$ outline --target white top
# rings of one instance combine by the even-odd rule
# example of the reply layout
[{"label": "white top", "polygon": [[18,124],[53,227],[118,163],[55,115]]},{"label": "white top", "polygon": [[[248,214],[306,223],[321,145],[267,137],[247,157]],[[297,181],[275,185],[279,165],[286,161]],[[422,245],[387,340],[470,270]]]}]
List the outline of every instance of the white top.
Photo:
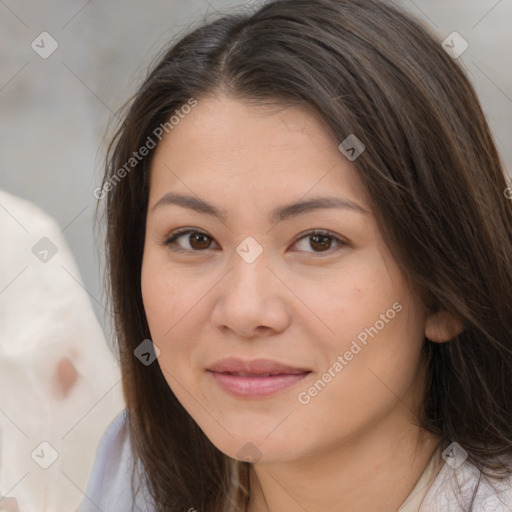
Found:
[{"label": "white top", "polygon": [[[146,490],[141,485],[141,490],[137,495],[137,500],[134,505],[132,498],[131,479],[133,464],[130,440],[126,421],[127,409],[124,409],[112,422],[103,436],[97,450],[96,457],[86,492],[77,512],[153,512],[154,508],[150,505],[151,501]],[[136,485],[138,485],[137,479],[135,479]]]},{"label": "white top", "polygon": [[[397,512],[463,512],[471,510],[473,512],[512,512],[512,474],[502,482],[490,481],[483,476],[476,467],[464,459],[463,455],[455,449],[452,453],[452,457],[443,458],[440,447],[434,451],[431,459],[421,475],[412,491]],[[476,492],[472,508],[469,507],[476,488]]]},{"label": "white top", "polygon": [[[151,500],[145,489],[141,489],[133,505],[130,481],[133,462],[129,437],[126,422],[126,409],[115,418],[101,440],[85,497],[77,512],[152,512]],[[466,511],[479,481],[480,471],[467,461],[461,462],[457,453],[450,464],[444,461],[438,448],[434,453],[429,463],[418,480],[414,488],[397,512],[455,512]],[[512,512],[512,474],[502,482],[490,482],[482,476],[474,500],[472,512]]]}]

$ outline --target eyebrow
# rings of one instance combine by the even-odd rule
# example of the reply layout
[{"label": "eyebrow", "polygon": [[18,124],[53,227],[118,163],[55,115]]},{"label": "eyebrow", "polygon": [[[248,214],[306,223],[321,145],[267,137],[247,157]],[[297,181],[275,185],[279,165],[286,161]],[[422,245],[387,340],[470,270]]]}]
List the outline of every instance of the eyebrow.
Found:
[{"label": "eyebrow", "polygon": [[[368,211],[357,204],[345,198],[334,196],[327,196],[325,197],[316,197],[306,200],[278,207],[270,212],[269,218],[271,222],[277,223],[296,216],[319,209],[326,209],[331,208],[346,209],[363,214],[368,214]],[[219,208],[197,197],[179,194],[170,192],[164,195],[152,208],[153,211],[165,205],[175,205],[193,210],[200,213],[212,216],[226,222],[228,215],[227,211]]]}]

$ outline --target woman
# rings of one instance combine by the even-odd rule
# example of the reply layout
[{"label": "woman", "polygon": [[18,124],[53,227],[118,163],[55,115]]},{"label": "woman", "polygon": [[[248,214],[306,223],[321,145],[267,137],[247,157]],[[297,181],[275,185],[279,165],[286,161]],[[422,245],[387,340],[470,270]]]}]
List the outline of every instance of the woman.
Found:
[{"label": "woman", "polygon": [[96,196],[106,200],[108,262],[127,408],[110,427],[101,444],[82,510],[235,511],[343,511],[510,510],[512,499],[510,475],[511,431],[512,211],[504,195],[506,176],[476,95],[465,74],[432,33],[392,4],[374,0],[277,0],[250,14],[225,15],[187,34],[162,56],[136,95],[111,146],[104,181]]}]

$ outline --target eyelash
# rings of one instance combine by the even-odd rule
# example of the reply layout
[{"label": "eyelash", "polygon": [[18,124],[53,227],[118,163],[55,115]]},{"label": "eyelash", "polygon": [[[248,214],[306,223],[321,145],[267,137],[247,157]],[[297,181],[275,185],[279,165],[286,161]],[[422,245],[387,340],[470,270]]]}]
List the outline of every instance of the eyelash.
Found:
[{"label": "eyelash", "polygon": [[[175,252],[184,253],[198,253],[207,251],[209,249],[197,250],[191,250],[180,248],[175,244],[175,241],[182,236],[189,234],[201,234],[213,241],[214,239],[207,234],[207,233],[197,229],[183,228],[171,233],[169,237],[163,242],[163,245],[167,246]],[[326,230],[311,230],[301,235],[294,243],[294,245],[304,238],[310,237],[316,235],[326,236],[338,243],[338,250],[348,245],[348,243]],[[336,251],[329,249],[326,251],[311,251],[315,255],[331,254]],[[310,252],[309,250],[304,252]]]}]

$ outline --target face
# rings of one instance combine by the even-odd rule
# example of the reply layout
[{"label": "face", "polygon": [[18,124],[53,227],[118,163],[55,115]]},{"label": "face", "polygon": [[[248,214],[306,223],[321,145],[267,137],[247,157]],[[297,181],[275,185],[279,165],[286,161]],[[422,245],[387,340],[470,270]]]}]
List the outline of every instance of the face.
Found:
[{"label": "face", "polygon": [[355,167],[338,149],[338,143],[315,113],[294,107],[270,110],[223,97],[199,99],[197,106],[169,132],[156,149],[151,168],[149,201],[142,271],[142,294],[152,339],[161,352],[157,361],[171,390],[208,437],[222,451],[233,458],[265,462],[295,460],[325,453],[370,430],[408,424],[412,412],[402,404],[412,404],[421,392],[420,354],[424,336],[426,313],[421,301],[412,291],[381,237],[368,197],[358,179]]}]

